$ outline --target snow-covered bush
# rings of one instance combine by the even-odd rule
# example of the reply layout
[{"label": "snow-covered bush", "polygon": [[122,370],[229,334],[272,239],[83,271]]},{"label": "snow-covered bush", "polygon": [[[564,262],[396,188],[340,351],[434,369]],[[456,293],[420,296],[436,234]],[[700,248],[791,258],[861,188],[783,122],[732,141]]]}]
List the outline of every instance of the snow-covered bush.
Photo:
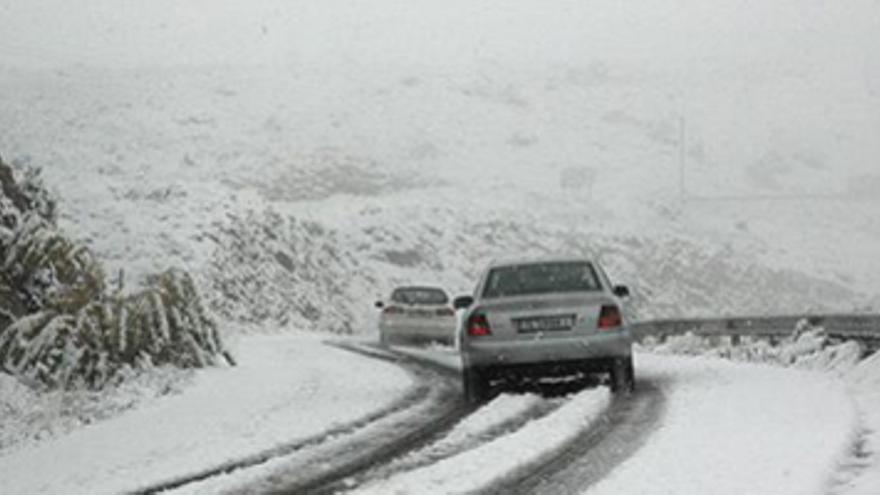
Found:
[{"label": "snow-covered bush", "polygon": [[[360,264],[343,250],[337,233],[316,223],[282,215],[272,211],[256,212],[251,211],[243,215],[229,215],[229,224],[213,236],[218,246],[209,271],[214,291],[212,310],[227,318],[252,322],[270,322],[307,329],[317,329],[339,333],[351,333],[353,321],[351,287],[353,280],[372,282],[372,277],[361,269]],[[356,299],[355,304],[366,305],[364,301]]]},{"label": "snow-covered bush", "polygon": [[125,375],[124,371],[168,364],[185,368],[215,364],[222,359],[231,363],[231,358],[224,350],[214,323],[205,310],[191,277],[185,272],[170,270],[151,278],[143,291],[127,296],[107,294],[103,272],[89,250],[70,240],[55,225],[55,205],[38,181],[38,174],[28,173],[21,182],[16,181],[12,168],[0,162],[0,338],[0,370],[16,375],[34,385],[71,388],[83,386],[99,388]]},{"label": "snow-covered bush", "polygon": [[21,318],[0,333],[0,366],[28,381],[54,387],[76,388],[80,387],[99,388],[124,375],[128,369],[145,369],[157,365],[172,365],[183,368],[200,367],[217,364],[220,359],[232,360],[224,352],[215,324],[206,314],[190,277],[185,272],[169,271],[154,278],[148,288],[137,294],[126,297],[108,297],[90,302],[74,312],[68,313],[50,309]]},{"label": "snow-covered bush", "polygon": [[642,343],[644,347],[661,354],[692,355],[724,358],[742,362],[761,363],[806,369],[846,371],[853,368],[860,360],[862,353],[862,346],[855,341],[837,342],[829,338],[822,327],[814,327],[804,319],[796,327],[791,334],[774,345],[762,338],[744,337],[738,345],[733,345],[728,337],[705,337],[696,335],[690,332],[680,336],[671,337],[661,344],[652,344]]}]

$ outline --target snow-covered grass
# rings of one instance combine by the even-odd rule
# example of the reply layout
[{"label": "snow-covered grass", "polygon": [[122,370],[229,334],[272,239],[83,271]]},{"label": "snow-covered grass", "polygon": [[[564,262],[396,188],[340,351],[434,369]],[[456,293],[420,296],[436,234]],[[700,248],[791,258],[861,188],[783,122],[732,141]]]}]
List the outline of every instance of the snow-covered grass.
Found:
[{"label": "snow-covered grass", "polygon": [[610,402],[610,393],[606,387],[583,391],[570,398],[556,410],[545,416],[527,423],[519,429],[503,436],[432,464],[396,475],[358,489],[355,493],[374,494],[400,493],[441,494],[470,492],[485,488],[525,467],[539,464],[542,460],[562,449],[579,434],[594,425],[602,416]]},{"label": "snow-covered grass", "polygon": [[321,344],[316,336],[256,336],[243,338],[233,345],[241,360],[238,367],[207,370],[194,375],[184,391],[151,401],[117,416],[47,440],[0,453],[0,471],[4,493],[32,493],[85,494],[116,493],[166,481],[327,431],[333,427],[358,420],[402,397],[414,383],[407,373],[391,364],[365,358]]},{"label": "snow-covered grass", "polygon": [[49,388],[101,388],[139,370],[166,365],[188,368],[215,365],[222,361],[234,364],[233,360],[224,349],[215,322],[206,310],[192,277],[181,270],[170,270],[148,277],[148,289],[126,297],[109,289],[102,266],[89,250],[58,229],[55,203],[34,172],[21,174],[0,160],[0,316],[0,372],[13,374],[31,385]]}]

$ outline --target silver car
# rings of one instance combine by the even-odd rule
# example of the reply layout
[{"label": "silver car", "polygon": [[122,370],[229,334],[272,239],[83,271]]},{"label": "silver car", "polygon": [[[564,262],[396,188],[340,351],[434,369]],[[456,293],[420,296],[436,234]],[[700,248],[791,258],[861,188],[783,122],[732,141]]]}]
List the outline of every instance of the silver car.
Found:
[{"label": "silver car", "polygon": [[376,307],[382,310],[379,319],[379,338],[382,345],[405,342],[414,343],[438,342],[448,344],[453,344],[457,322],[455,312],[450,304],[450,298],[444,290],[438,287],[426,286],[405,286],[394,289],[387,302],[381,301],[376,302]]},{"label": "silver car", "polygon": [[536,376],[567,375],[578,373],[609,373],[613,391],[633,391],[635,382],[632,355],[632,338],[621,308],[622,299],[629,296],[628,287],[612,285],[603,269],[594,261],[578,258],[556,258],[493,264],[484,272],[473,295],[456,298],[454,306],[459,309],[466,308],[458,334],[463,367],[463,383],[466,398],[471,401],[484,401],[491,392],[491,383],[497,378],[522,375]]}]

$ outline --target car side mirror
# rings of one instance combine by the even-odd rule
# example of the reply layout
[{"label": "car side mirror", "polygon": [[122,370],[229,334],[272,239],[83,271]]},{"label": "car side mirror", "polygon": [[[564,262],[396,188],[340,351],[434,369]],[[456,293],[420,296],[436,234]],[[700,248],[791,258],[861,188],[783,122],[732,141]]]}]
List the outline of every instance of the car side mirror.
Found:
[{"label": "car side mirror", "polygon": [[630,297],[630,291],[628,287],[624,285],[617,285],[613,287],[613,293],[618,297],[622,298],[626,298]]},{"label": "car side mirror", "polygon": [[455,298],[453,302],[453,306],[456,310],[469,308],[474,302],[474,298],[471,296],[460,296]]},{"label": "car side mirror", "polygon": [[381,309],[384,307],[384,303],[380,300],[375,302],[375,307],[379,309]]}]

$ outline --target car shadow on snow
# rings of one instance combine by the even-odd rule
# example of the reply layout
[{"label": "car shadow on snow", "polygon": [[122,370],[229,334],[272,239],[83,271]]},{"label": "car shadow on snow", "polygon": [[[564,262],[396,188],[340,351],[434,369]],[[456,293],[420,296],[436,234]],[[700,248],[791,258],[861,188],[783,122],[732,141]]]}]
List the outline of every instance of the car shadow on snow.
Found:
[{"label": "car shadow on snow", "polygon": [[501,377],[492,381],[492,396],[503,392],[520,394],[531,393],[547,398],[557,398],[569,396],[585,390],[607,385],[607,378],[601,375],[585,374],[575,374],[575,375],[547,378]]}]

